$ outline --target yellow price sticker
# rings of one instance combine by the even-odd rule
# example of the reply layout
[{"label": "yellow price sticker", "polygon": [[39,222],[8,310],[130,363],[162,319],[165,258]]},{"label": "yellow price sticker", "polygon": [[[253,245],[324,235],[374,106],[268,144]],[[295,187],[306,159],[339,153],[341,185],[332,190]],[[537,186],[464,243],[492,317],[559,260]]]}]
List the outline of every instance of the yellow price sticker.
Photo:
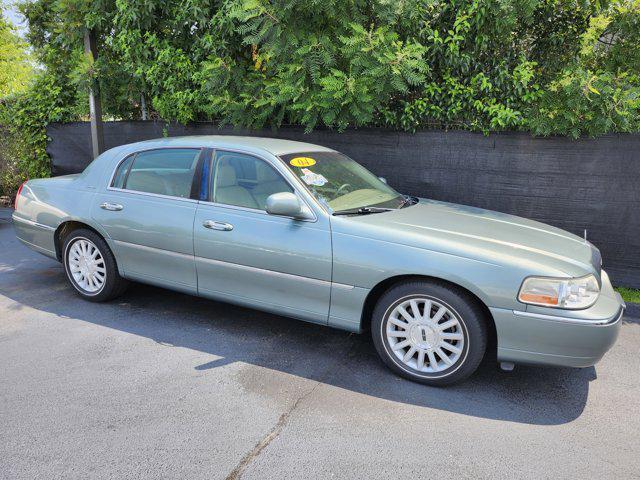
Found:
[{"label": "yellow price sticker", "polygon": [[316,162],[313,158],[307,157],[296,157],[292,159],[291,158],[290,163],[291,165],[297,167],[307,167],[312,166],[316,164]]}]

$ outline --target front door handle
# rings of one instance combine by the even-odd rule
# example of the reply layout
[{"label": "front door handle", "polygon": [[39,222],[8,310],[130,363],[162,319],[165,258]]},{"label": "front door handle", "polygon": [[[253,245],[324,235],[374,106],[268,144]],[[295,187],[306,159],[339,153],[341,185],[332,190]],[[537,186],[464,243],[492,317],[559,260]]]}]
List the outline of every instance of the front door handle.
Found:
[{"label": "front door handle", "polygon": [[228,223],[210,220],[206,220],[202,223],[204,227],[210,229],[224,231],[229,231],[233,230],[233,225],[232,225]]},{"label": "front door handle", "polygon": [[105,202],[100,205],[102,209],[110,211],[119,211],[123,210],[123,206],[119,204],[113,203]]}]

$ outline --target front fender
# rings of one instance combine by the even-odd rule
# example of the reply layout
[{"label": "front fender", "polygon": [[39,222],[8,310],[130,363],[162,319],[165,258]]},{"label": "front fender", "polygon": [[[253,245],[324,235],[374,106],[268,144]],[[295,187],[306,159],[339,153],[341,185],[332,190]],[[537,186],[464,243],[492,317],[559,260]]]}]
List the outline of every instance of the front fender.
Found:
[{"label": "front fender", "polygon": [[522,278],[522,272],[518,269],[495,263],[466,257],[368,238],[358,237],[334,232],[333,241],[334,268],[333,281],[342,284],[352,285],[369,290],[388,278],[404,275],[419,275],[439,278],[461,286],[474,294],[488,307],[514,308],[519,305],[516,299]]}]

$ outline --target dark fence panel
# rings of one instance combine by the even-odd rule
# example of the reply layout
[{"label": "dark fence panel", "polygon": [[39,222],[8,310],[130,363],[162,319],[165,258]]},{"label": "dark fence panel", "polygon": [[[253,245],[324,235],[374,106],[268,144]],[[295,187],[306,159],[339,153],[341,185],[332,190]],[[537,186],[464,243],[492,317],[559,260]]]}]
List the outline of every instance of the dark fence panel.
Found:
[{"label": "dark fence panel", "polygon": [[[300,128],[283,128],[278,131],[240,131],[205,123],[183,126],[149,122],[111,122],[105,124],[105,141],[107,148],[140,140],[169,136],[207,134],[236,134],[284,138],[321,144],[343,152],[365,165],[376,174],[387,178],[391,186],[404,193],[481,207],[527,217],[562,228],[581,236],[588,229],[588,238],[602,250],[605,265],[615,284],[640,287],[640,135],[610,135],[596,139],[536,138],[520,133],[493,134],[488,136],[466,132],[427,131],[414,134],[375,130],[350,130],[342,134],[322,129],[306,135]],[[47,131],[52,140],[47,148],[52,160],[52,173],[57,175],[81,171],[90,161],[91,153],[89,123],[52,124]]]}]

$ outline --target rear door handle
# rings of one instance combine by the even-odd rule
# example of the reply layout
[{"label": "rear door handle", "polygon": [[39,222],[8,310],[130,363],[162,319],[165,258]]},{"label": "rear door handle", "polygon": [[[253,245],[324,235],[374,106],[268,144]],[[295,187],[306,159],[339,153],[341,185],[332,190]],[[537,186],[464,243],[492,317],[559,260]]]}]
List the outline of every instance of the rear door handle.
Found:
[{"label": "rear door handle", "polygon": [[119,211],[123,210],[123,206],[120,204],[105,202],[100,205],[101,209],[112,211]]},{"label": "rear door handle", "polygon": [[224,231],[229,231],[233,230],[234,226],[228,223],[210,220],[206,220],[202,223],[204,227],[210,229]]}]

